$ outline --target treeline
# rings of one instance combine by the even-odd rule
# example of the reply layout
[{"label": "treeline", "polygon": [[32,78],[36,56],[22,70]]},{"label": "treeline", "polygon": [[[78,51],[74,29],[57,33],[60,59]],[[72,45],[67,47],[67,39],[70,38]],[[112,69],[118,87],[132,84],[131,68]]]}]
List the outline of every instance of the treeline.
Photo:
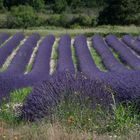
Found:
[{"label": "treeline", "polygon": [[0,6],[1,8],[5,8],[9,10],[11,9],[11,7],[15,6],[24,5],[28,5],[32,7],[36,10],[39,11],[43,9],[46,9],[47,11],[46,7],[50,7],[54,13],[61,13],[67,10],[68,9],[72,10],[72,12],[74,8],[74,10],[79,9],[83,7],[86,8],[100,7],[98,6],[104,5],[105,1],[106,0],[23,0],[25,1],[21,0],[0,0]]},{"label": "treeline", "polygon": [[91,27],[99,25],[103,25],[107,24],[112,25],[129,25],[131,24],[140,25],[140,0],[23,0],[0,0],[0,9],[1,13],[7,13],[6,15],[6,19],[4,19],[4,20],[0,18],[0,28],[25,28],[37,26],[59,26],[67,28],[72,28]]}]

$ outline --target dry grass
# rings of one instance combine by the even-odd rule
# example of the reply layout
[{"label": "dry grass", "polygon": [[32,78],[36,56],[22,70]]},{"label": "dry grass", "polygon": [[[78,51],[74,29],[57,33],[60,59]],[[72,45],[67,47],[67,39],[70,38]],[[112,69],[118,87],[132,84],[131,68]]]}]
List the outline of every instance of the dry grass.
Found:
[{"label": "dry grass", "polygon": [[22,124],[14,128],[12,128],[7,124],[3,122],[0,122],[0,139],[3,140],[139,140],[140,136],[140,132],[137,130],[131,134],[127,136],[122,136],[112,135],[114,136],[108,135],[99,135],[95,133],[97,132],[79,132],[78,130],[70,131],[69,131],[63,127],[58,123],[57,122],[53,124],[49,123],[47,123],[44,121],[34,124]]},{"label": "dry grass", "polygon": [[36,124],[21,124],[20,126],[13,128],[11,128],[6,124],[2,122],[1,121],[0,134],[0,139],[15,140],[86,140],[90,139],[89,140],[96,136],[97,135],[93,135],[93,136],[89,133],[83,132],[81,133],[77,131],[71,132],[66,132],[68,131],[59,124],[60,123],[50,124],[43,122]]}]

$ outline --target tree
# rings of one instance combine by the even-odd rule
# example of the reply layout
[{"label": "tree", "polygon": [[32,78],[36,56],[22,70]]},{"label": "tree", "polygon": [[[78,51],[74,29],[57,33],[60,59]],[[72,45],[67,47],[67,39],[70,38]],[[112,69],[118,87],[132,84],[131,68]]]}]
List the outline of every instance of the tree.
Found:
[{"label": "tree", "polygon": [[98,20],[98,24],[104,24],[119,25],[123,25],[136,24],[140,24],[140,1],[138,0],[106,0],[108,6],[107,7],[103,9],[104,10],[100,12]]},{"label": "tree", "polygon": [[43,8],[45,4],[44,0],[28,0],[24,1],[24,4],[28,4],[34,8],[35,10],[39,11]]},{"label": "tree", "polygon": [[75,9],[81,7],[85,5],[83,4],[85,4],[83,0],[71,0],[71,7]]},{"label": "tree", "polygon": [[0,10],[4,9],[3,8],[3,0],[0,0]]},{"label": "tree", "polygon": [[11,10],[10,14],[7,17],[7,23],[9,28],[24,28],[31,27],[36,25],[38,21],[38,18],[33,9],[31,6],[25,6],[21,5],[17,7],[12,7]]},{"label": "tree", "polygon": [[55,0],[53,7],[54,12],[59,13],[61,13],[67,9],[65,8],[69,5],[67,5],[67,1],[65,0]]},{"label": "tree", "polygon": [[44,0],[4,0],[4,6],[8,8],[10,11],[11,7],[15,6],[24,5],[29,5],[33,7],[34,9],[38,11],[42,9],[43,8],[45,3]]}]

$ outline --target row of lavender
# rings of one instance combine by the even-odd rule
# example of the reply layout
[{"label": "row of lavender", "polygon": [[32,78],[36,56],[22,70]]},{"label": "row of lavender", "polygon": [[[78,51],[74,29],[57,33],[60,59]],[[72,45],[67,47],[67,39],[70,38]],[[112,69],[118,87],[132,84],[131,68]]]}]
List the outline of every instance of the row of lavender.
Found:
[{"label": "row of lavender", "polygon": [[[131,67],[133,69],[139,69],[140,62],[138,57],[132,53],[132,52],[128,47],[128,46],[138,53],[140,52],[139,47],[140,43],[139,38],[135,41],[131,36],[127,35],[122,38],[123,42],[119,41],[115,36],[111,35],[107,36],[105,40],[107,41],[102,40],[104,39],[98,35],[96,35],[92,38],[92,42],[94,49],[98,52],[102,59],[103,63],[108,70],[111,71],[116,71],[116,72],[120,71],[127,70],[127,68],[115,58],[109,48],[110,47],[116,51],[119,55],[121,60]],[[26,41],[21,47],[20,45],[21,48],[17,53],[11,64],[6,72],[7,73],[13,72],[12,74],[19,74],[23,73],[32,53],[35,46],[36,46],[37,42],[40,38],[41,37],[37,34],[32,34]],[[6,59],[19,44],[22,39],[24,38],[23,34],[19,33],[17,33],[1,48],[0,49],[0,65],[1,67],[4,63]],[[77,36],[75,39],[75,45],[83,46],[82,49],[79,47],[75,47],[75,49],[78,49],[77,53],[83,53],[83,55],[88,55],[89,51],[87,45],[87,41],[85,37],[83,36]],[[94,61],[92,59],[88,59],[88,62],[85,62],[86,60],[82,58],[80,58],[80,56],[76,58],[83,61],[78,61],[84,64],[87,63],[92,63],[92,65],[88,66],[87,70],[91,69],[92,70],[96,71],[100,71],[94,63],[93,65]],[[69,36],[64,36],[60,41],[60,45],[69,46],[71,46],[71,40]],[[7,33],[2,33],[1,35],[0,33],[0,37],[1,43],[3,39],[4,40],[8,39],[9,35],[5,34]],[[69,48],[68,52],[65,53],[67,54],[63,54],[66,59],[69,59],[71,54],[71,49]],[[65,50],[62,50],[58,52],[61,56],[62,55],[61,53]],[[70,71],[75,71],[73,66],[73,70]],[[94,68],[91,67],[94,65]],[[61,66],[58,68],[61,69]],[[80,66],[82,65],[81,63]]]},{"label": "row of lavender", "polygon": [[[33,48],[39,39],[39,35],[34,34],[28,38],[25,44],[20,51],[23,52],[28,52],[21,57],[17,54],[6,73],[0,75],[0,91],[1,97],[8,97],[11,90],[28,86],[35,86],[34,90],[27,98],[23,107],[21,118],[31,120],[35,120],[44,117],[44,115],[48,113],[49,108],[57,104],[64,97],[74,93],[80,93],[82,97],[89,96],[93,103],[94,108],[96,104],[100,104],[106,107],[110,107],[113,101],[112,98],[112,94],[115,96],[116,103],[119,103],[121,101],[134,100],[139,97],[140,85],[140,71],[139,73],[140,62],[139,58],[133,54],[129,47],[130,47],[134,50],[138,49],[140,43],[139,38],[135,40],[130,36],[123,36],[123,42],[118,40],[115,36],[111,35],[107,36],[104,42],[103,38],[98,35],[93,36],[92,41],[93,46],[100,55],[104,64],[109,71],[107,72],[103,72],[98,69],[94,61],[91,56],[89,49],[88,49],[86,37],[82,36],[78,36],[75,38],[74,45],[78,62],[79,68],[79,72],[75,74],[75,71],[71,55],[71,40],[69,35],[62,36],[59,43],[58,51],[59,55],[56,72],[51,76],[49,76],[50,64],[49,66],[53,42],[54,44],[54,36],[50,35],[44,38],[40,45],[38,52],[32,71],[26,75],[22,74],[31,53],[32,48]],[[108,47],[112,48],[119,53],[121,60],[131,66],[134,70],[128,69],[116,59]],[[46,81],[41,84],[37,85],[42,81]],[[15,74],[17,69],[19,69],[17,74]],[[3,49],[7,47],[2,47]],[[113,93],[111,92],[109,91],[114,91]]]}]

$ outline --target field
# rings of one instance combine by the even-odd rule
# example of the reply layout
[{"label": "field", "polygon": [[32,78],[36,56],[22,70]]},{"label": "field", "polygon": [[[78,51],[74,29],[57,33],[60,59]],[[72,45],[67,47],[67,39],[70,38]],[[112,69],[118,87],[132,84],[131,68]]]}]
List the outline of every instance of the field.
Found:
[{"label": "field", "polygon": [[[3,139],[25,140],[23,139],[35,140],[39,139],[44,140],[60,140],[64,139],[77,140],[90,140],[94,139],[101,140],[111,139],[115,140],[130,139],[135,140],[139,139],[139,122],[139,102],[140,80],[140,44],[139,27],[122,27],[116,26],[112,27],[108,26],[104,26],[93,29],[87,29],[67,30],[63,29],[51,30],[36,30],[27,30],[20,32],[13,30],[0,29],[0,72],[0,101],[1,105],[0,116],[0,138]],[[56,35],[46,35],[54,33]]]}]

